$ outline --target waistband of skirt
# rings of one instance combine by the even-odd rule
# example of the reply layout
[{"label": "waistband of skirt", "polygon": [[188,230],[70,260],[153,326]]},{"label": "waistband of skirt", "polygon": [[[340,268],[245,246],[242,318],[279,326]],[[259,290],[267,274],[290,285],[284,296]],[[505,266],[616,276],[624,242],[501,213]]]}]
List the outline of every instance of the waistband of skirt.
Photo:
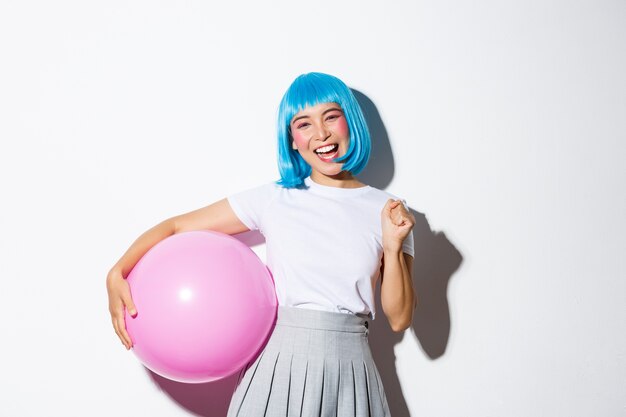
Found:
[{"label": "waistband of skirt", "polygon": [[343,313],[284,306],[278,306],[276,325],[335,331],[355,333],[368,333],[369,318],[364,316],[347,313]]}]

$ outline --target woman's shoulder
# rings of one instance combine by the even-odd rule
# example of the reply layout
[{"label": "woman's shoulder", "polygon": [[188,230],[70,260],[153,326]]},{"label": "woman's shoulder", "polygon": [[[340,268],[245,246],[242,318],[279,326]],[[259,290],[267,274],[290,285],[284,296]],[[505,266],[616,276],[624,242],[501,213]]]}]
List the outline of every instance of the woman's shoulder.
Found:
[{"label": "woman's shoulder", "polygon": [[274,181],[267,181],[259,183],[255,185],[250,185],[246,186],[236,193],[265,192],[274,192],[282,187]]},{"label": "woman's shoulder", "polygon": [[405,200],[401,197],[397,195],[386,190],[380,189],[373,186],[367,186],[370,188],[370,192],[367,195],[372,198],[385,201],[385,202],[389,199],[393,199],[395,200],[400,199],[404,201]]},{"label": "woman's shoulder", "polygon": [[271,201],[279,191],[281,187],[274,182],[263,182],[256,185],[250,185],[230,194],[227,198],[231,201],[250,201],[252,204],[256,202],[260,203],[264,201]]}]

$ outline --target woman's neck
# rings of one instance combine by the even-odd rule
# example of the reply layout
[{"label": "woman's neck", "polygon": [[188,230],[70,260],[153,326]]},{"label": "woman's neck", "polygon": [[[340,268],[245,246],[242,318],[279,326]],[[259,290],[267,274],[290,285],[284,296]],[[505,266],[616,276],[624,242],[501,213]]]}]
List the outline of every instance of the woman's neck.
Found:
[{"label": "woman's neck", "polygon": [[359,188],[367,185],[362,183],[349,172],[347,171],[343,171],[336,175],[329,176],[321,173],[317,171],[312,171],[310,176],[312,181],[322,185],[340,188]]}]

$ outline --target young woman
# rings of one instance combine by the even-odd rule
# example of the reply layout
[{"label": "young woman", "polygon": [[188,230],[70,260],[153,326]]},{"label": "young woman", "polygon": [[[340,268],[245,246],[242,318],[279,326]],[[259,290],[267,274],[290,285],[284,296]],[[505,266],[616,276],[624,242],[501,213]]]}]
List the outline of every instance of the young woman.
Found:
[{"label": "young woman", "polygon": [[370,416],[390,416],[384,389],[368,344],[368,321],[375,318],[375,291],[377,279],[381,279],[381,304],[392,329],[399,332],[410,326],[417,299],[412,283],[411,273],[414,251],[412,230],[415,220],[402,201],[388,193],[362,183],[355,177],[366,165],[370,155],[370,136],[361,109],[349,88],[338,78],[322,73],[309,73],[296,77],[280,103],[278,121],[278,159],[280,180],[237,193],[203,208],[165,220],[140,236],[114,266],[107,277],[110,311],[115,331],[128,350],[133,344],[125,329],[124,308],[132,315],[137,314],[125,277],[142,256],[160,240],[178,232],[206,229],[232,234],[258,229],[265,237],[267,246],[267,264],[274,278],[279,306],[276,326],[262,353],[242,371],[229,408],[228,417],[243,416]]}]

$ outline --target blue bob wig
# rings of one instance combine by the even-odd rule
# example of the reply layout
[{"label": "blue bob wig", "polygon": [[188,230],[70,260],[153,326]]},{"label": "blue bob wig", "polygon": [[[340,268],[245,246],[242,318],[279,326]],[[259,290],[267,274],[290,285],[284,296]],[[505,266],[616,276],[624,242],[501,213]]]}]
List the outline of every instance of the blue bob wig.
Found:
[{"label": "blue bob wig", "polygon": [[344,113],[349,130],[349,148],[344,156],[334,159],[334,162],[344,162],[342,169],[355,175],[362,171],[369,159],[371,148],[371,141],[369,131],[362,111],[351,90],[340,79],[327,74],[313,72],[299,75],[289,87],[281,100],[278,112],[277,132],[278,136],[278,166],[281,179],[276,183],[287,188],[299,187],[303,185],[304,179],[311,174],[311,167],[292,146],[292,138],[290,132],[290,123],[294,116],[303,109],[322,103],[334,102],[340,105]]}]

